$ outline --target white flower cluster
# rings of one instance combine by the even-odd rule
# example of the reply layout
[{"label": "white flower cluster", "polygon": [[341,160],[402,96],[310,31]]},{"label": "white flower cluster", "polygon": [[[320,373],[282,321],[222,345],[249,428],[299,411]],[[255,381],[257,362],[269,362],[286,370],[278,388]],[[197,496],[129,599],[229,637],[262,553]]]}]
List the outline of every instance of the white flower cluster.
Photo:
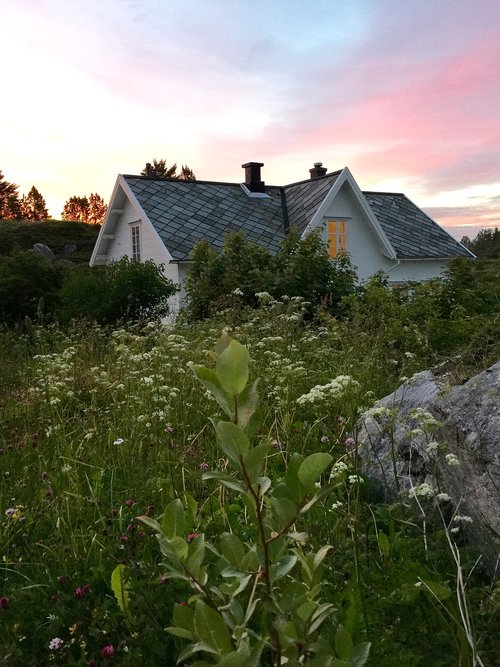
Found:
[{"label": "white flower cluster", "polygon": [[452,454],[447,454],[445,457],[446,463],[451,467],[455,467],[460,466],[460,462],[456,455]]},{"label": "white flower cluster", "polygon": [[408,494],[410,498],[423,497],[429,498],[434,497],[435,493],[433,488],[427,483],[422,483],[422,484],[415,486],[411,488]]},{"label": "white flower cluster", "polygon": [[350,389],[357,389],[361,385],[349,375],[340,375],[324,385],[316,385],[306,394],[304,394],[297,399],[297,404],[302,405],[304,404],[321,402],[335,398],[339,398],[345,394]]}]

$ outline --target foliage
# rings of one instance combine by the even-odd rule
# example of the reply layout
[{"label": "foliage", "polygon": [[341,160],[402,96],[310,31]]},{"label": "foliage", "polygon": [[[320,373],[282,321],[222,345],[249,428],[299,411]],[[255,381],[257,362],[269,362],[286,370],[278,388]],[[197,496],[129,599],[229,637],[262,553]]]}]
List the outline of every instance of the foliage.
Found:
[{"label": "foliage", "polygon": [[4,175],[0,169],[0,220],[7,220],[19,218],[20,214],[18,190],[18,186],[12,183],[10,183],[4,180]]},{"label": "foliage", "polygon": [[[189,369],[205,366],[213,341],[224,330],[246,345],[251,354],[248,375],[259,379],[259,419],[250,445],[268,449],[262,475],[272,482],[264,497],[274,500],[281,483],[288,485],[295,460],[318,452],[333,456],[334,465],[320,481],[322,487],[337,485],[298,520],[309,538],[295,549],[307,559],[327,544],[332,546],[323,559],[319,603],[335,606],[322,631],[333,628],[327,639],[341,657],[351,648],[344,627],[355,645],[371,641],[370,665],[455,667],[466,652],[457,618],[456,573],[439,516],[428,517],[425,544],[422,522],[413,499],[386,505],[367,479],[359,481],[355,445],[347,438],[362,410],[397,387],[399,379],[426,368],[434,353],[418,337],[428,317],[421,299],[414,330],[406,331],[387,318],[407,301],[382,287],[376,295],[386,314],[377,320],[375,302],[363,327],[362,314],[340,320],[324,314],[321,323],[305,319],[302,300],[268,301],[257,309],[242,307],[236,319],[230,311],[210,319],[161,327],[152,323],[111,330],[84,321],[63,329],[54,324],[28,323],[15,329],[0,331],[0,461],[0,663],[30,666],[103,664],[138,665],[172,665],[190,640],[168,633],[165,627],[183,627],[185,602],[196,612],[196,595],[189,582],[172,577],[163,565],[167,560],[138,517],[145,515],[167,529],[180,501],[184,508],[185,530],[181,537],[193,554],[204,540],[220,553],[232,534],[245,548],[260,543],[255,520],[240,491],[226,487],[209,473],[239,482],[237,467],[219,446],[208,419],[219,420],[219,403]],[[500,588],[482,574],[465,532],[458,539],[478,651],[485,665],[497,664]],[[206,547],[203,564],[209,574],[207,585],[222,586],[218,556]],[[209,371],[232,383],[232,364],[223,359]],[[267,600],[261,598],[249,622],[248,642],[266,630],[251,623]],[[305,568],[298,564],[275,582],[277,593]],[[299,608],[290,598],[282,617],[295,619]],[[279,520],[271,502],[262,506],[269,521]],[[227,570],[226,585],[235,580],[234,570]],[[206,608],[199,608],[198,621],[205,618]],[[259,598],[265,583],[258,580]],[[233,605],[222,613],[232,615]]]},{"label": "foliage", "polygon": [[500,258],[500,231],[497,226],[494,229],[490,228],[483,229],[479,231],[475,238],[471,240],[469,237],[465,236],[461,239],[461,243],[474,253],[477,257],[484,258]]},{"label": "foliage", "polygon": [[91,193],[89,197],[85,196],[71,196],[65,203],[61,216],[62,220],[69,220],[78,221],[94,225],[101,225],[107,212],[107,206],[101,196],[95,193]]},{"label": "foliage", "polygon": [[185,180],[192,181],[196,180],[195,175],[191,168],[186,165],[182,165],[180,172],[177,172],[177,165],[175,162],[172,166],[167,166],[166,160],[162,159],[158,160],[155,158],[152,163],[147,163],[141,173],[142,176],[171,179],[176,180]]},{"label": "foliage", "polygon": [[300,531],[306,515],[319,500],[327,497],[336,484],[317,489],[317,485],[333,457],[327,452],[315,452],[306,457],[294,453],[280,482],[274,485],[265,472],[272,449],[267,440],[251,446],[257,426],[258,381],[248,385],[249,357],[247,348],[224,335],[215,347],[216,371],[203,366],[191,366],[195,376],[219,404],[229,421],[220,420],[215,425],[218,443],[229,464],[225,472],[205,472],[203,480],[215,480],[248,509],[247,530],[252,537],[244,542],[233,532],[225,532],[212,541],[205,541],[205,531],[185,535],[196,520],[197,504],[193,497],[175,498],[167,505],[161,523],[144,516],[141,520],[156,531],[168,577],[188,582],[194,592],[187,605],[176,607],[169,632],[190,642],[178,659],[180,663],[201,652],[211,659],[208,664],[235,665],[281,664],[300,665],[308,657],[310,665],[364,665],[368,656],[369,643],[353,647],[350,634],[343,628],[337,628],[336,649],[328,641],[329,627],[334,605],[320,600],[323,561],[332,547],[324,546],[315,552],[303,547],[308,539],[307,533]]},{"label": "foliage", "polygon": [[126,257],[109,265],[93,267],[76,267],[68,273],[61,290],[61,307],[58,312],[61,320],[65,322],[82,317],[103,324],[113,324],[120,321],[143,319],[158,319],[168,315],[168,298],[176,292],[177,288],[163,273],[162,268],[151,261],[140,263],[132,261]]},{"label": "foliage", "polygon": [[40,193],[33,185],[28,194],[23,196],[20,201],[20,218],[36,222],[48,219],[49,216],[44,197]]},{"label": "foliage", "polygon": [[[10,255],[20,250],[30,250],[35,243],[41,243],[50,247],[58,258],[67,258],[76,263],[88,263],[99,232],[99,227],[78,222],[46,220],[42,225],[31,222],[10,220],[0,223],[0,255]],[[66,251],[68,244],[76,246],[69,256]]]},{"label": "foliage", "polygon": [[0,320],[6,325],[11,325],[27,317],[34,318],[40,313],[46,312],[53,313],[57,308],[59,301],[59,295],[64,277],[64,270],[62,266],[50,262],[30,251],[16,253],[11,256],[0,256]]},{"label": "foliage", "polygon": [[[356,278],[354,270],[346,254],[331,260],[319,233],[312,233],[302,240],[297,230],[292,230],[285,238],[278,253],[273,256],[266,248],[247,240],[242,232],[227,234],[221,253],[212,249],[206,241],[200,241],[195,245],[192,255],[192,265],[187,275],[186,286],[188,301],[187,310],[192,318],[203,318],[238,301],[240,305],[257,305],[259,293],[268,293],[271,297],[280,299],[282,295],[302,298],[309,303],[312,309],[320,306],[333,313],[339,312],[342,298],[353,292]],[[235,300],[234,295],[241,298]]]}]

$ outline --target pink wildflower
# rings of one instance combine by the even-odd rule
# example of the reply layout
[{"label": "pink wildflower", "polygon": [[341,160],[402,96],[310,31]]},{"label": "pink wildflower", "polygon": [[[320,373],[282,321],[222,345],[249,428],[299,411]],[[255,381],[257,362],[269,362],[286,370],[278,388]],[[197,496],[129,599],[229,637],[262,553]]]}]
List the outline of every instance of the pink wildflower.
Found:
[{"label": "pink wildflower", "polygon": [[108,645],[104,646],[101,651],[101,655],[103,659],[108,659],[113,657],[115,653],[114,646],[111,644]]}]

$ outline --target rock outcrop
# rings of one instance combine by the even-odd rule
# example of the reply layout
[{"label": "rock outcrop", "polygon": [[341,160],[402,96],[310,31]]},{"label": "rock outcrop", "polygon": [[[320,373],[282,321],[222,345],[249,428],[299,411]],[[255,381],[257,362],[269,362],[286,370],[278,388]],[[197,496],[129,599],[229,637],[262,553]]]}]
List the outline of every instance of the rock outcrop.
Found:
[{"label": "rock outcrop", "polygon": [[450,497],[457,516],[468,517],[467,533],[471,542],[481,549],[484,564],[492,574],[498,564],[500,541],[500,362],[462,384],[450,387],[440,385],[441,380],[430,371],[425,371],[414,376],[390,395],[380,401],[359,420],[357,439],[363,472],[379,482],[388,497],[413,495],[420,490],[429,494],[447,493]]}]

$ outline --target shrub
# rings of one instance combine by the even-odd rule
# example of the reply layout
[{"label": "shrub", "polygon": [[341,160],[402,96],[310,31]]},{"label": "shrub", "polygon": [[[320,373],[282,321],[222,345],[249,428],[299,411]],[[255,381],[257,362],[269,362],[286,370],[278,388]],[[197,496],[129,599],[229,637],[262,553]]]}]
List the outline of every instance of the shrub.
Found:
[{"label": "shrub", "polygon": [[126,320],[135,320],[143,318],[158,319],[167,315],[169,311],[168,299],[179,289],[163,275],[162,268],[151,261],[136,263],[126,257],[110,265],[94,267],[77,267],[69,273],[62,287],[60,317],[63,322],[82,317],[104,324],[111,324]]},{"label": "shrub", "polygon": [[41,310],[50,314],[54,312],[58,305],[60,288],[62,284],[65,270],[61,265],[48,261],[32,252],[17,252],[14,256],[0,257],[0,317],[3,324],[11,325],[27,317],[33,318]]}]

